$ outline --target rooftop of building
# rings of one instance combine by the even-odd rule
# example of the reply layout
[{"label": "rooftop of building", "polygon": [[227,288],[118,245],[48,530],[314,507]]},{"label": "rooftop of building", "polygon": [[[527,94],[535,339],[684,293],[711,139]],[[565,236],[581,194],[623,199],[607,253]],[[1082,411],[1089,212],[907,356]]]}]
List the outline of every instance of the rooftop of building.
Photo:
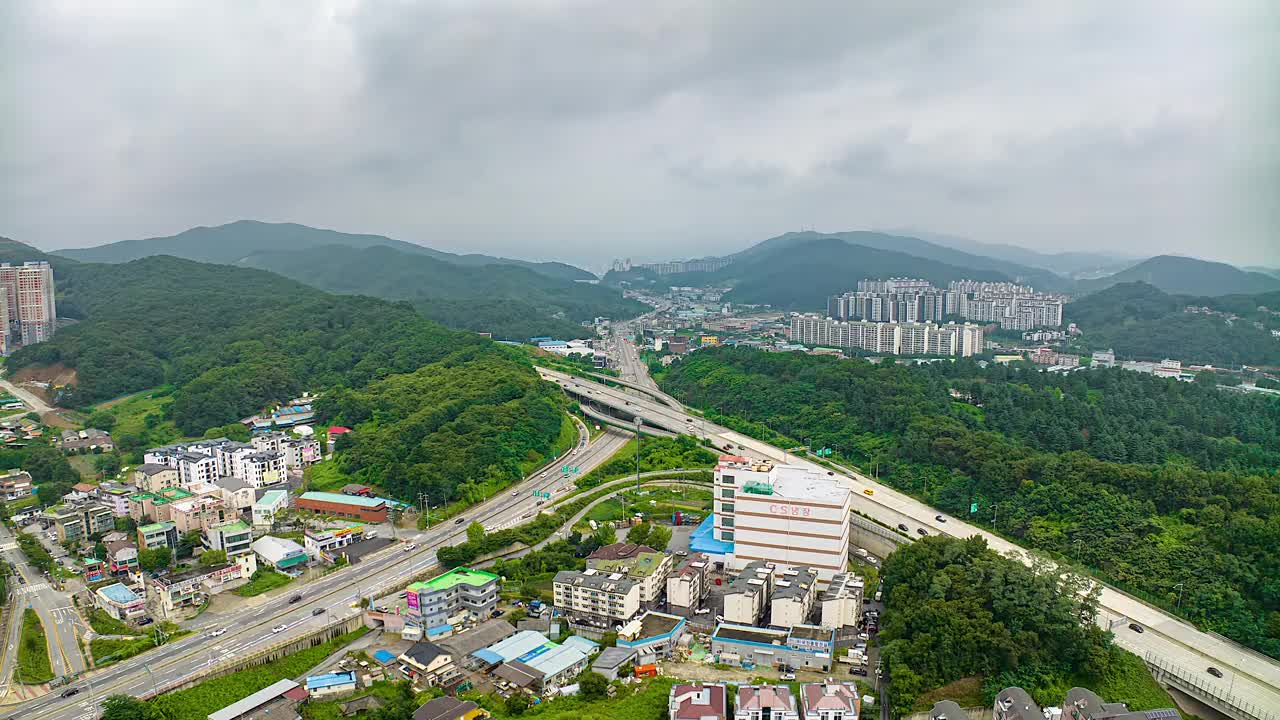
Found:
[{"label": "rooftop of building", "polygon": [[230,476],[220,476],[213,482],[217,487],[234,492],[255,487],[246,480],[238,477]]},{"label": "rooftop of building", "polygon": [[611,573],[605,574],[589,569],[584,571],[565,570],[557,572],[554,578],[554,582],[606,592],[628,593],[637,582],[620,573]]},{"label": "rooftop of building", "polygon": [[488,572],[462,567],[458,567],[428,580],[414,583],[408,586],[408,590],[418,591],[425,590],[438,591],[450,589],[459,585],[466,585],[474,587],[482,587],[488,584],[500,580],[499,576]]},{"label": "rooftop of building", "polygon": [[122,583],[117,583],[98,589],[97,592],[112,602],[119,604],[127,604],[140,600],[139,596]]},{"label": "rooftop of building", "polygon": [[304,547],[291,539],[266,535],[255,540],[251,546],[254,551],[266,555],[272,555],[282,557],[292,554],[305,553]]},{"label": "rooftop of building", "polygon": [[640,617],[626,624],[619,633],[620,638],[629,642],[636,643],[670,633],[687,620],[683,617],[652,611],[647,611]]},{"label": "rooftop of building", "polygon": [[995,707],[1008,713],[1007,717],[1013,717],[1022,720],[1043,720],[1042,711],[1027,691],[1019,687],[1009,687],[997,694],[994,703]]},{"label": "rooftop of building", "polygon": [[437,659],[443,656],[449,655],[449,652],[444,648],[434,643],[426,641],[421,641],[415,643],[409,648],[402,653],[401,657],[411,660],[421,667],[426,668]]},{"label": "rooftop of building", "polygon": [[309,692],[314,690],[355,683],[356,681],[356,675],[355,671],[346,671],[342,672],[334,672],[305,677],[305,687]]},{"label": "rooftop of building", "polygon": [[160,577],[156,579],[156,582],[166,585],[174,585],[189,580],[202,577],[220,572],[234,566],[236,563],[225,563],[216,565],[204,567],[198,567],[178,573]]},{"label": "rooftop of building", "polygon": [[834,630],[830,628],[824,628],[819,626],[807,625],[796,625],[791,628],[789,637],[815,641],[834,642]]},{"label": "rooftop of building", "polygon": [[1069,690],[1065,697],[1062,708],[1065,715],[1074,716],[1074,712],[1078,710],[1083,720],[1172,720],[1180,717],[1179,713],[1171,708],[1141,711],[1131,711],[1123,702],[1108,703],[1091,690],[1081,687],[1076,687]]},{"label": "rooftop of building", "polygon": [[710,561],[708,557],[700,553],[693,553],[684,559],[676,568],[673,574],[675,576],[679,576],[700,574],[706,570]]},{"label": "rooftop of building", "polygon": [[862,578],[854,573],[838,573],[833,576],[828,585],[822,592],[820,598],[823,601],[840,599],[862,593],[864,586]]},{"label": "rooftop of building", "polygon": [[934,704],[929,712],[929,716],[930,720],[969,720],[968,715],[960,705],[954,701],[950,700],[943,700]]},{"label": "rooftop of building", "polygon": [[167,530],[176,527],[174,523],[169,521],[162,521],[141,526],[137,529],[144,534],[149,534],[166,531]]},{"label": "rooftop of building", "polygon": [[789,499],[833,505],[843,505],[851,495],[849,488],[833,478],[803,466],[787,465],[760,465],[742,466],[738,464],[726,465],[723,461],[717,468],[718,472],[738,470],[767,473],[767,478],[743,478],[740,484],[743,490],[738,496],[739,500],[748,501],[754,499]]},{"label": "rooftop of building", "polygon": [[764,561],[753,561],[743,568],[739,573],[726,587],[725,594],[746,594],[753,595],[767,591],[775,570],[768,567]]},{"label": "rooftop of building", "polygon": [[796,701],[789,687],[780,685],[739,685],[737,692],[737,700],[736,707],[739,712],[769,708],[775,710],[796,711]]},{"label": "rooftop of building", "polygon": [[669,560],[669,556],[660,552],[653,551],[636,554],[626,558],[592,560],[588,561],[589,566],[603,573],[624,573],[633,577],[648,577],[659,571]]},{"label": "rooftop of building", "polygon": [[805,683],[800,686],[800,693],[803,701],[806,714],[825,710],[836,711],[851,711],[855,713],[859,710],[859,694],[856,684],[851,682],[825,682],[821,683]]},{"label": "rooftop of building", "polygon": [[430,700],[418,708],[413,714],[413,720],[457,720],[478,709],[476,703],[469,701],[464,701],[448,695]]},{"label": "rooftop of building", "polygon": [[788,631],[775,629],[733,624],[722,624],[716,627],[713,633],[713,638],[731,641],[741,641],[752,642],[769,645],[784,645],[788,636]]},{"label": "rooftop of building", "polygon": [[721,718],[726,717],[727,703],[727,693],[724,685],[695,683],[696,684],[677,684],[670,689],[670,699],[676,705],[671,714],[671,720],[701,720],[709,716]]},{"label": "rooftop of building", "polygon": [[257,499],[254,505],[260,507],[267,508],[279,502],[282,497],[287,498],[288,493],[284,490],[267,490],[261,497]]},{"label": "rooftop of building", "polygon": [[385,502],[379,499],[360,497],[327,492],[310,491],[302,494],[298,499],[358,506],[373,509],[385,508]]},{"label": "rooftop of building", "polygon": [[233,720],[281,696],[290,691],[300,687],[299,683],[287,678],[278,681],[246,697],[208,715],[208,720]]},{"label": "rooftop of building", "polygon": [[653,553],[658,552],[649,546],[639,544],[618,542],[603,546],[597,549],[588,556],[588,560],[618,560],[634,558],[643,553]]},{"label": "rooftop of building", "polygon": [[797,568],[785,570],[775,576],[775,587],[771,597],[772,601],[787,599],[802,599],[816,591],[817,572],[809,568]]}]

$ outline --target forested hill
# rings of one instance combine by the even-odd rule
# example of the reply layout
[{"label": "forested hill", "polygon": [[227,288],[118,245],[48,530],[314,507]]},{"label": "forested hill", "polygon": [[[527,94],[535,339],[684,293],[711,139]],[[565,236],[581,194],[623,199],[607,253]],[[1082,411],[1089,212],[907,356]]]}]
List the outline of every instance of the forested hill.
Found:
[{"label": "forested hill", "polygon": [[[1229,393],[1207,383],[1186,383],[1115,369],[1061,375],[993,364],[985,368],[970,360],[915,366],[733,348],[702,350],[672,364],[660,383],[665,391],[749,433],[778,440],[808,438],[865,467],[876,461],[882,481],[952,513],[1038,548],[1089,566],[1106,579],[1256,649],[1280,658],[1280,598],[1273,590],[1280,563],[1280,401],[1270,397]],[[1169,588],[1190,577],[1179,609]]]},{"label": "forested hill", "polygon": [[[1206,297],[1168,294],[1147,283],[1123,283],[1079,299],[1064,306],[1064,320],[1078,324],[1087,348],[1093,350],[1114,349],[1119,357],[1152,360],[1175,358],[1188,362],[1208,363],[1220,366],[1259,365],[1280,365],[1280,340],[1271,335],[1271,330],[1280,329],[1280,316],[1272,313],[1280,307],[1280,292],[1251,295],[1233,295]],[[1188,306],[1237,315],[1239,319],[1231,320],[1221,315],[1184,312]]]},{"label": "forested hill", "polygon": [[330,246],[302,251],[259,252],[244,259],[241,264],[273,271],[331,292],[367,294],[378,297],[411,301],[425,316],[449,326],[489,332],[502,339],[521,341],[533,336],[550,335],[570,338],[584,333],[579,323],[598,317],[629,318],[644,312],[645,305],[625,298],[614,288],[547,277],[527,268],[508,265],[459,266],[419,253],[409,253],[383,246],[360,248]]},{"label": "forested hill", "polygon": [[1082,292],[1098,291],[1117,284],[1129,282],[1145,282],[1169,293],[1202,296],[1217,296],[1231,294],[1252,294],[1280,290],[1280,279],[1265,274],[1245,271],[1225,263],[1208,261],[1187,257],[1163,255],[1151,258],[1112,275],[1092,280],[1080,280],[1077,288]]},{"label": "forested hill", "polygon": [[302,250],[338,245],[354,248],[385,246],[409,253],[421,254],[461,266],[512,265],[526,268],[547,276],[567,280],[593,280],[595,276],[584,270],[561,262],[538,262],[476,254],[455,254],[379,235],[346,233],[291,223],[272,223],[242,220],[215,227],[199,227],[190,229],[173,236],[121,241],[90,248],[59,250],[55,254],[86,262],[119,263],[156,255],[168,255],[206,262],[232,264],[256,252]]}]

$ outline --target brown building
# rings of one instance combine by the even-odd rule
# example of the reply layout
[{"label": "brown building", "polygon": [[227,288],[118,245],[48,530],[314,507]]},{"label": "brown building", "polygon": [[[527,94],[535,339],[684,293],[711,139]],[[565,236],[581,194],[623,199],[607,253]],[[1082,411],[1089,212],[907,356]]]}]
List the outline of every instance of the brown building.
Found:
[{"label": "brown building", "polygon": [[388,516],[388,508],[385,500],[323,492],[306,492],[296,500],[295,507],[300,510],[305,510],[328,516],[347,518],[373,523],[387,522]]}]

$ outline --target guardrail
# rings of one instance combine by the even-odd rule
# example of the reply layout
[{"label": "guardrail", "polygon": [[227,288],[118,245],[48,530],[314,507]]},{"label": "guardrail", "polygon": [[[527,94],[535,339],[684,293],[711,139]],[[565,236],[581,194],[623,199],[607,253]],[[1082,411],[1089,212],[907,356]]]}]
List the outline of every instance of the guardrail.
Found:
[{"label": "guardrail", "polygon": [[1233,694],[1230,690],[1204,680],[1200,674],[1175,665],[1149,651],[1143,658],[1156,680],[1173,686],[1211,705],[1217,704],[1216,710],[1229,714],[1231,710],[1244,720],[1277,720],[1277,715],[1270,709],[1260,707]]}]

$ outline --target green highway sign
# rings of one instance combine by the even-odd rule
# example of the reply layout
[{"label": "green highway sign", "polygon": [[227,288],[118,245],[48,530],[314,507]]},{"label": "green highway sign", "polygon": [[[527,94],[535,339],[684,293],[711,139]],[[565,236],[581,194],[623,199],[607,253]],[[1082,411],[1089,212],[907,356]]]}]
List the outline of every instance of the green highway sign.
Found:
[{"label": "green highway sign", "polygon": [[978,503],[971,503],[970,509],[970,513],[976,513],[978,509]]}]

